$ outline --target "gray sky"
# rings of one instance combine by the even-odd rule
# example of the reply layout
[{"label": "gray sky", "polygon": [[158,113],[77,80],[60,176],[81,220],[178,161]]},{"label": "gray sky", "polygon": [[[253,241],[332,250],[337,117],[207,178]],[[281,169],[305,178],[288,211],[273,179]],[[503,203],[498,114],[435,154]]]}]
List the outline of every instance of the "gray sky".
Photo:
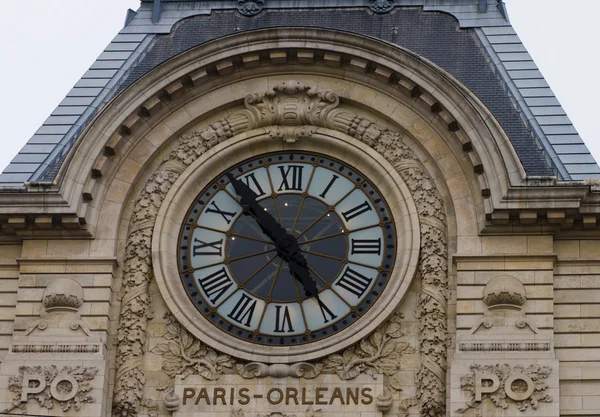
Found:
[{"label": "gray sky", "polygon": [[[56,107],[123,25],[127,8],[137,9],[140,0],[28,0],[3,2],[0,30],[0,53],[3,63],[0,67],[0,76],[3,81],[4,100],[0,101],[0,140],[2,144],[0,155],[0,171],[4,168]],[[600,0],[505,0],[514,27],[596,159],[600,162],[600,125],[594,115],[596,97],[600,97],[600,83],[597,79],[600,66],[599,41],[597,17],[600,13]]]}]

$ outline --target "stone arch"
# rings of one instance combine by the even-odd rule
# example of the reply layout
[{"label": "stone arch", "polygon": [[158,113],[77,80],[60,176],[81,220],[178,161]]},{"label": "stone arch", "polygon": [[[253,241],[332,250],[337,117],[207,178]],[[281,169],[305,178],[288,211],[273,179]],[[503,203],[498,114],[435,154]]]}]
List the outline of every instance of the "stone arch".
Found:
[{"label": "stone arch", "polygon": [[[217,86],[230,84],[242,76],[249,80],[283,70],[286,64],[300,73],[329,74],[347,79],[401,99],[440,132],[445,129],[446,143],[457,151],[456,159],[465,162],[462,170],[473,169],[473,193],[477,199],[474,206],[483,206],[477,218],[480,225],[493,206],[500,206],[509,186],[522,183],[526,175],[507,137],[483,104],[466,88],[444,71],[407,50],[360,36],[318,29],[295,29],[271,29],[230,36],[195,48],[163,64],[145,76],[123,93],[96,118],[70,153],[58,176],[63,196],[85,217],[91,231],[95,231],[95,218],[90,218],[88,207],[97,207],[93,201],[102,201],[106,189],[101,184],[114,176],[119,164],[139,139],[168,114],[180,110],[186,103],[211,91]],[[241,102],[248,91],[234,91],[222,102],[214,103],[216,108]],[[346,97],[361,106],[372,107],[367,97]],[[266,65],[254,66],[260,56],[268,56]],[[383,109],[382,116],[397,124],[402,121],[395,120]]]},{"label": "stone arch", "polygon": [[[493,205],[498,204],[509,184],[521,183],[524,174],[509,141],[491,115],[472,93],[445,72],[407,50],[392,47],[382,42],[343,33],[304,28],[302,29],[272,29],[231,36],[194,49],[164,64],[144,77],[109,105],[88,129],[59,174],[62,192],[86,216],[95,210],[99,217],[100,206],[89,210],[92,201],[103,202],[108,192],[99,178],[104,178],[108,184],[124,168],[116,162],[120,156],[129,155],[146,133],[161,120],[178,116],[185,104],[221,86],[232,85],[238,78],[259,79],[290,65],[302,74],[329,72],[376,91],[384,91],[400,101],[411,102],[412,109],[438,131],[443,131],[449,147],[463,152],[464,166],[471,168],[480,223]],[[140,405],[143,376],[139,370],[148,310],[147,281],[152,273],[148,243],[152,237],[153,215],[134,213],[129,227],[124,270],[124,293],[118,351],[118,364],[115,410],[122,415],[135,415]],[[421,262],[425,279],[431,279],[431,286],[424,293],[422,327],[433,329],[421,342],[423,349],[432,353],[430,360],[426,361],[419,377],[421,404],[432,408],[431,415],[442,415],[445,401],[445,340],[447,260],[445,244],[448,227],[441,196],[415,189],[423,200],[434,199],[420,208],[423,212],[424,246],[432,255]],[[372,119],[361,114],[336,109],[338,102],[332,109],[320,108],[332,116],[324,119],[314,113],[300,126],[282,126],[280,119],[261,120],[260,114],[247,109],[239,114],[212,123],[197,137],[184,137],[175,153],[193,151],[194,146],[211,146],[249,129],[270,128],[271,135],[291,138],[311,133],[301,126],[322,127],[342,132],[373,147],[380,146],[387,140],[402,142],[402,132],[389,126],[401,125],[388,111],[374,111],[381,119]],[[145,170],[149,179],[136,203],[144,202],[149,211],[157,210],[167,192],[187,164],[176,156],[163,164],[154,156],[165,149],[168,142],[164,139],[136,168],[138,179]],[[396,168],[406,176],[405,182],[424,185],[431,190],[438,189],[428,174],[438,166],[433,148],[412,149],[402,143],[397,147],[405,162]],[[231,108],[240,103],[250,91],[235,91],[213,104],[216,109]],[[376,108],[369,100],[369,89],[363,89],[365,96],[349,93],[343,97],[357,107]],[[206,110],[182,122],[165,136],[174,138],[210,111]],[[304,87],[304,94],[326,94],[322,97],[327,104],[329,92],[311,88],[319,85]],[[252,58],[266,55],[268,65],[252,67]],[[440,206],[441,215],[426,214],[427,209]],[[92,213],[89,223],[93,230],[97,220]],[[119,197],[122,201],[133,197],[130,192]],[[306,61],[306,69],[297,63],[298,58]],[[106,216],[121,215],[105,211]]]},{"label": "stone arch", "polygon": [[[250,95],[245,99],[246,108],[212,124],[200,132],[183,137],[177,148],[169,153],[147,182],[142,193],[136,201],[127,243],[123,283],[124,289],[118,335],[117,366],[114,406],[115,414],[130,416],[138,414],[143,393],[144,375],[140,367],[145,348],[147,320],[151,315],[148,288],[152,273],[153,233],[160,209],[168,193],[188,166],[211,149],[233,137],[261,128],[272,138],[292,142],[311,136],[320,128],[331,129],[347,135],[369,146],[392,165],[407,186],[415,202],[420,224],[420,246],[419,271],[422,281],[418,316],[420,320],[419,345],[422,356],[422,365],[417,378],[418,392],[417,396],[423,413],[440,416],[445,414],[446,328],[447,255],[446,242],[446,221],[442,199],[435,185],[412,150],[403,141],[403,134],[386,129],[359,115],[339,108],[339,97],[331,92],[321,92],[301,82],[290,81],[274,85],[273,90],[261,95]],[[292,102],[300,103],[294,110],[285,105]]]}]

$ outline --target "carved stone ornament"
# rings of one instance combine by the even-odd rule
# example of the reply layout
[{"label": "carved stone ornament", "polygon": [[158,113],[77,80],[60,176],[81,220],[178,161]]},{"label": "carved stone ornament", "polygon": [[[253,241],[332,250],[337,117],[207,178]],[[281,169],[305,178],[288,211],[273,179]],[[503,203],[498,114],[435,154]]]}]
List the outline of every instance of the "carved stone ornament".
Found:
[{"label": "carved stone ornament", "polygon": [[403,335],[401,328],[401,314],[395,314],[391,319],[367,338],[363,339],[359,344],[345,350],[340,354],[334,354],[327,357],[324,361],[324,370],[333,370],[343,380],[350,380],[363,373],[376,377],[378,373],[386,375],[385,385],[388,390],[394,393],[400,390],[400,382],[397,378],[397,373],[400,368],[400,359],[403,353],[411,353],[415,351],[406,343],[399,340]]},{"label": "carved stone ornament", "polygon": [[65,278],[61,278],[50,283],[45,290],[42,298],[42,302],[46,310],[46,311],[59,310],[66,310],[77,311],[82,306],[84,301],[83,295],[83,290],[80,284],[74,280]]},{"label": "carved stone ornament", "polygon": [[488,307],[484,313],[483,317],[472,327],[470,334],[474,334],[482,327],[489,329],[494,326],[493,311],[505,309],[514,310],[518,311],[518,316],[513,323],[517,328],[522,329],[528,327],[535,334],[540,333],[532,320],[528,319],[526,314],[522,307],[527,300],[525,287],[520,280],[513,276],[503,275],[491,279],[486,285],[483,292],[483,301]]},{"label": "carved stone ornament", "polygon": [[[329,128],[350,136],[369,146],[385,158],[397,171],[409,189],[419,213],[421,241],[419,271],[422,280],[416,315],[420,322],[419,345],[423,364],[417,375],[417,399],[408,401],[411,406],[418,402],[422,414],[432,417],[445,416],[446,358],[446,307],[447,273],[446,225],[442,199],[433,182],[412,150],[403,140],[403,134],[386,129],[350,111],[338,108],[340,98],[331,91],[321,92],[303,82],[287,81],[276,85],[268,93],[248,95],[245,101],[245,109],[208,126],[203,130],[183,135],[175,148],[151,176],[135,203],[125,252],[122,303],[117,337],[116,380],[113,413],[122,417],[138,416],[142,402],[145,376],[140,368],[146,344],[147,323],[152,316],[148,287],[152,276],[151,242],[155,220],[166,195],[179,176],[189,165],[214,146],[236,135],[258,128],[269,128],[273,138],[294,141],[313,134],[313,128],[293,129],[305,126]],[[375,372],[379,370],[385,374],[392,389],[396,384],[391,375],[395,359],[407,346],[396,337],[398,330],[395,321],[384,330],[379,330],[358,345],[324,362],[342,376],[349,377],[359,371]],[[170,359],[167,374],[197,372],[215,378],[233,363],[232,359],[186,338],[178,325],[171,323],[170,342],[160,350],[168,350]]]},{"label": "carved stone ornament", "polygon": [[264,9],[265,0],[238,0],[238,10],[242,15],[250,17],[258,14]]},{"label": "carved stone ornament", "polygon": [[[285,414],[278,412],[273,412],[266,414],[260,414],[252,415],[252,417],[322,417],[321,409],[314,409],[312,406],[306,410],[303,414]],[[234,409],[231,413],[231,417],[246,417],[244,412],[242,408],[238,409]]]},{"label": "carved stone ornament", "polygon": [[475,364],[470,367],[470,373],[461,377],[461,389],[470,392],[470,397],[465,407],[455,411],[461,414],[472,408],[478,407],[482,401],[489,398],[497,408],[507,409],[512,402],[522,413],[530,407],[536,411],[540,403],[550,403],[554,399],[545,391],[549,388],[546,380],[552,372],[552,368],[548,366],[533,365],[526,368],[520,365],[512,367],[508,364],[484,365]]},{"label": "carved stone ornament", "polygon": [[257,362],[253,362],[246,364],[237,364],[237,370],[240,376],[247,379],[270,377],[279,378],[292,377],[310,379],[316,378],[321,372],[323,368],[323,364],[318,363],[314,364],[303,362],[290,365],[284,364],[273,364],[269,365]]},{"label": "carved stone ornament", "polygon": [[394,0],[370,0],[370,4],[369,7],[373,12],[378,13],[386,13],[392,10],[394,6]]},{"label": "carved stone ornament", "polygon": [[484,289],[483,301],[490,309],[499,308],[519,308],[526,302],[526,291],[524,285],[516,277],[508,276],[498,276],[489,281]]},{"label": "carved stone ornament", "polygon": [[50,366],[20,366],[19,375],[9,377],[8,384],[8,390],[14,393],[13,400],[13,406],[0,413],[9,413],[16,408],[26,412],[26,402],[31,399],[37,401],[42,408],[53,409],[57,402],[64,413],[72,409],[80,411],[84,403],[92,403],[96,401],[90,394],[93,388],[91,382],[99,371],[97,367],[74,367],[66,366],[60,369],[54,365]]},{"label": "carved stone ornament", "polygon": [[[171,379],[180,374],[184,380],[189,375],[200,375],[208,380],[217,380],[223,373],[226,368],[233,368],[235,360],[228,355],[219,354],[214,350],[209,348],[196,339],[179,324],[171,314],[167,313],[165,316],[167,323],[167,330],[164,338],[169,342],[157,345],[151,352],[161,355],[163,359],[162,369]],[[161,385],[159,389],[165,390],[169,385]]]}]

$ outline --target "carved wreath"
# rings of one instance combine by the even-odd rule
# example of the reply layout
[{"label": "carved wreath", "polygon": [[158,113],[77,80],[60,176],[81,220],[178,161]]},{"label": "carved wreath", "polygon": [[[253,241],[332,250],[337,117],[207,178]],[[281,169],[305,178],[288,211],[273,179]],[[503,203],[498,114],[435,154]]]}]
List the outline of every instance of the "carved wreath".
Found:
[{"label": "carved wreath", "polygon": [[[422,281],[422,291],[419,296],[417,317],[420,321],[419,348],[423,364],[417,375],[417,398],[423,414],[433,417],[445,415],[447,253],[446,248],[446,226],[442,200],[433,182],[413,152],[403,141],[403,134],[385,129],[369,120],[349,111],[339,108],[339,97],[331,91],[321,92],[306,84],[294,80],[275,85],[268,93],[249,95],[245,101],[246,109],[212,124],[204,130],[182,136],[176,149],[172,151],[147,182],[135,205],[126,247],[123,284],[124,289],[118,334],[117,369],[114,405],[114,413],[123,417],[136,417],[142,404],[145,378],[141,365],[146,345],[146,323],[152,316],[148,287],[152,274],[151,243],[154,223],[161,205],[170,189],[182,172],[193,162],[211,148],[233,136],[261,127],[268,128],[272,138],[299,140],[314,133],[313,127],[324,127],[344,133],[368,145],[388,160],[406,183],[415,201],[420,218],[422,243],[419,270]],[[329,361],[339,374],[349,376],[359,370],[379,369],[388,376],[387,358],[405,346],[396,341],[392,350],[392,330],[388,329],[382,333],[376,333],[366,341]],[[185,359],[186,369],[191,366],[200,371],[200,360],[219,354],[201,348],[190,357],[188,350],[195,346],[193,341],[184,351],[177,354],[169,348],[171,354]],[[290,111],[286,104],[297,102],[295,119],[282,116]],[[201,371],[210,376],[215,375],[209,366]],[[180,336],[174,340],[184,341],[184,336]],[[229,362],[223,358],[223,369]],[[363,359],[353,362],[356,355]]]}]

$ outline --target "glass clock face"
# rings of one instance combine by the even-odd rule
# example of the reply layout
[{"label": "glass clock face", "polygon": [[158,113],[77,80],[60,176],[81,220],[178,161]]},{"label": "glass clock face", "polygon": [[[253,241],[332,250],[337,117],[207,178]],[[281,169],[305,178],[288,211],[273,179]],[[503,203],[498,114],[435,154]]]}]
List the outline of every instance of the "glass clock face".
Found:
[{"label": "glass clock face", "polygon": [[391,212],[378,190],[361,173],[344,163],[322,155],[301,152],[265,154],[230,168],[204,189],[188,212],[179,237],[179,273],[187,293],[201,315],[198,320],[207,319],[222,331],[246,341],[267,345],[288,346],[314,342],[333,335],[353,324],[377,301],[390,277],[395,255],[396,237]]}]

